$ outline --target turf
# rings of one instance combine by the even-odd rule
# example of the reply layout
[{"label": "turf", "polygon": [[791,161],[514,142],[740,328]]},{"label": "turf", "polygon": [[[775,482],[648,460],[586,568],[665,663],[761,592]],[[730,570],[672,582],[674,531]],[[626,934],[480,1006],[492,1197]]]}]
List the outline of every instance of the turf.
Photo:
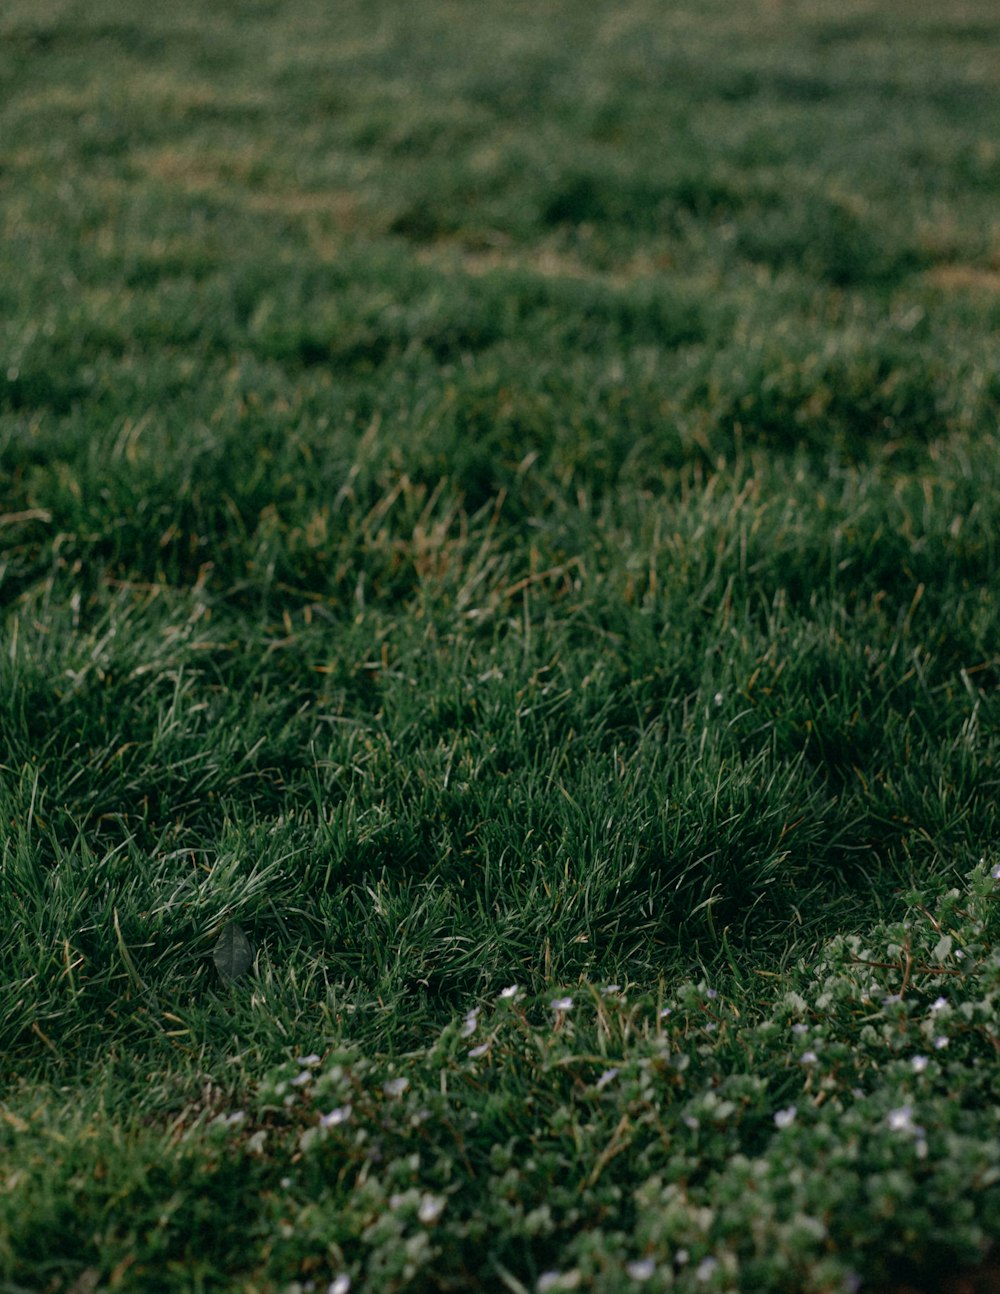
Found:
[{"label": "turf", "polygon": [[[980,1262],[1000,1237],[996,950],[1000,513],[999,17],[987,0],[914,0],[903,17],[885,0],[456,3],[179,0],[168,8],[10,0],[0,18],[0,1049],[0,1290],[360,1290],[531,1289],[851,1290]],[[253,965],[231,960],[241,932]]]}]

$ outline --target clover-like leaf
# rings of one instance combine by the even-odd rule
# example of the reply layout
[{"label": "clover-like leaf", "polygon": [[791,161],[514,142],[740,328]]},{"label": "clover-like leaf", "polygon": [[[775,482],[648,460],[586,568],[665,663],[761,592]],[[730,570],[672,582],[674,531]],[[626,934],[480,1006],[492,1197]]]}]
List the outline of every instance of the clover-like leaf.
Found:
[{"label": "clover-like leaf", "polygon": [[252,963],[253,957],[250,942],[237,922],[229,920],[224,927],[214,949],[213,958],[216,967],[221,977],[226,980],[235,980],[246,972]]}]

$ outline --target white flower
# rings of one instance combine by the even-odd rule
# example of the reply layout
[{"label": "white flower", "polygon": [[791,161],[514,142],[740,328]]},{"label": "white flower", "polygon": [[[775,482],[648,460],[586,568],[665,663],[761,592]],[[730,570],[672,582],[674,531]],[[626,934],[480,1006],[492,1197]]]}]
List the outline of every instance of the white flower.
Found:
[{"label": "white flower", "polygon": [[626,1271],[630,1278],[638,1282],[644,1282],[652,1277],[655,1271],[655,1261],[649,1257],[643,1259],[630,1261],[626,1265]]},{"label": "white flower", "polygon": [[321,1059],[320,1056],[314,1053],[311,1053],[307,1055],[296,1059],[296,1063],[304,1067],[312,1067],[318,1065]]},{"label": "white flower", "polygon": [[486,1042],[470,1049],[468,1053],[469,1057],[473,1059],[477,1059],[486,1054],[489,1050],[490,1046],[490,1042]]},{"label": "white flower", "polygon": [[885,996],[882,1000],[882,1004],[885,1006],[897,1004],[902,1000],[901,994],[896,993]]},{"label": "white flower", "polygon": [[659,1010],[659,1018],[664,1019],[669,1016],[672,1012],[672,1007],[665,1007]]},{"label": "white flower", "polygon": [[701,1261],[696,1270],[696,1278],[700,1281],[707,1281],[710,1279],[718,1265],[718,1261],[714,1257],[708,1256]]},{"label": "white flower", "polygon": [[805,1035],[808,1031],[808,1026],[801,1022],[796,1022],[791,1026],[791,1030],[794,1035],[799,1036]]},{"label": "white flower", "polygon": [[689,1253],[685,1248],[681,1248],[676,1251],[674,1258],[675,1264],[681,1266],[685,1265],[689,1260]]},{"label": "white flower", "polygon": [[290,1080],[291,1085],[297,1087],[306,1086],[312,1079],[312,1075],[309,1070],[304,1070]]},{"label": "white flower", "polygon": [[800,1058],[800,1063],[804,1065],[809,1066],[817,1063],[818,1058],[815,1052],[811,1050],[807,1050]]},{"label": "white flower", "polygon": [[927,1057],[923,1055],[914,1055],[911,1059],[911,1064],[912,1068],[915,1073],[922,1073],[927,1067],[929,1062]]},{"label": "white flower", "polygon": [[710,1000],[714,1000],[718,995],[718,991],[713,988],[708,988],[706,991],[706,995]]},{"label": "white flower", "polygon": [[784,1129],[790,1126],[794,1122],[797,1115],[797,1109],[794,1105],[783,1109],[776,1111],[774,1115],[774,1123],[780,1129]]},{"label": "white flower", "polygon": [[327,1294],[347,1294],[351,1286],[351,1281],[350,1276],[346,1273],[341,1273],[327,1286]]},{"label": "white flower", "polygon": [[337,1126],[346,1122],[350,1119],[352,1112],[352,1107],[349,1103],[333,1109],[327,1114],[320,1116],[319,1122],[322,1127],[327,1128]]},{"label": "white flower", "polygon": [[934,1048],[938,1050],[946,1049],[949,1044],[949,1039],[945,1036],[936,1036],[933,1041]]},{"label": "white flower", "polygon": [[568,996],[564,996],[551,1000],[550,1005],[551,1009],[557,1012],[565,1012],[573,1009],[574,1005],[573,997]]},{"label": "white flower", "polygon": [[468,1038],[474,1033],[477,1027],[478,1020],[479,1008],[473,1008],[467,1014],[464,1020],[460,1033],[461,1038]]},{"label": "white flower", "polygon": [[519,991],[519,986],[515,984],[504,988],[501,992],[499,996],[501,1000],[510,1000],[515,998]]},{"label": "white flower", "polygon": [[383,1091],[387,1096],[394,1097],[400,1096],[406,1091],[409,1086],[409,1080],[404,1077],[398,1077],[393,1079],[388,1080],[383,1083]]},{"label": "white flower", "polygon": [[886,1121],[890,1130],[898,1132],[913,1132],[915,1128],[912,1120],[912,1107],[904,1106],[889,1111],[886,1117]]},{"label": "white flower", "polygon": [[421,1198],[418,1208],[418,1219],[423,1223],[428,1225],[436,1222],[443,1212],[447,1202],[444,1197],[425,1193]]},{"label": "white flower", "polygon": [[1000,863],[996,863],[992,868],[990,874],[991,878],[995,880],[1000,880]]},{"label": "white flower", "polygon": [[621,986],[618,984],[608,984],[601,989],[602,995],[606,996],[619,994],[621,991]]},{"label": "white flower", "polygon": [[947,998],[940,996],[930,1005],[930,1012],[935,1013],[948,1006]]},{"label": "white flower", "polygon": [[595,1085],[598,1090],[601,1090],[616,1078],[619,1072],[618,1067],[612,1067],[605,1070],[598,1079]]}]

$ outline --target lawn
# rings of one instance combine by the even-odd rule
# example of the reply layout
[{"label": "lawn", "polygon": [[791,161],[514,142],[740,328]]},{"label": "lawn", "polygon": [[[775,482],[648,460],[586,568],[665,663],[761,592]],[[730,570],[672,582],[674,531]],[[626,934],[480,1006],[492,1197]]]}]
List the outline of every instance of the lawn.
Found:
[{"label": "lawn", "polygon": [[669,0],[218,0],[140,7],[123,0],[6,0],[0,27],[0,1294],[644,1291],[871,1294],[979,1271],[1000,1242],[1000,599],[1000,12],[987,0]]}]

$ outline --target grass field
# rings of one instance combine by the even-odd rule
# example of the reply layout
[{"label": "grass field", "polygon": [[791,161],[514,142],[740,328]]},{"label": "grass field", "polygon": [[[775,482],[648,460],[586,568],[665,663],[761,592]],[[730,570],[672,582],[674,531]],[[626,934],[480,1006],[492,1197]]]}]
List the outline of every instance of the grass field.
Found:
[{"label": "grass field", "polygon": [[124,0],[6,0],[0,27],[0,1292],[45,1292],[733,1291],[786,1294],[916,1289],[994,1290],[983,1266],[1000,1237],[1000,729],[1000,15],[993,0],[506,0],[219,0],[138,6]]}]

